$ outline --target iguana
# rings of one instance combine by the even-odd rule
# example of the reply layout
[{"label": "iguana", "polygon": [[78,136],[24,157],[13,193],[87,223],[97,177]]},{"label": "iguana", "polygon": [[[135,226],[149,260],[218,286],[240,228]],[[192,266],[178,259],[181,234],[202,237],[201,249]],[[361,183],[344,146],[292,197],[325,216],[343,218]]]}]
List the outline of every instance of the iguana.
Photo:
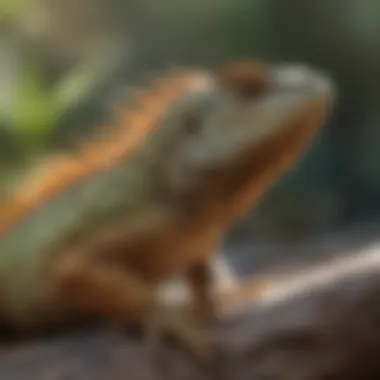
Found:
[{"label": "iguana", "polygon": [[[0,315],[3,322],[22,331],[35,331],[72,321],[95,317],[106,321],[141,324],[152,336],[167,330],[203,356],[210,348],[203,332],[203,322],[214,315],[217,308],[210,292],[212,281],[209,263],[224,234],[233,223],[250,209],[252,204],[296,162],[324,123],[334,101],[333,83],[327,75],[304,65],[273,65],[256,60],[228,63],[216,71],[190,69],[169,74],[140,96],[139,105],[125,110],[117,127],[104,128],[104,136],[87,144],[76,154],[67,154],[47,162],[42,176],[34,181],[28,182],[0,209]],[[195,313],[181,313],[163,306],[157,301],[156,292],[157,286],[174,275],[182,275],[189,283],[194,295]]]}]

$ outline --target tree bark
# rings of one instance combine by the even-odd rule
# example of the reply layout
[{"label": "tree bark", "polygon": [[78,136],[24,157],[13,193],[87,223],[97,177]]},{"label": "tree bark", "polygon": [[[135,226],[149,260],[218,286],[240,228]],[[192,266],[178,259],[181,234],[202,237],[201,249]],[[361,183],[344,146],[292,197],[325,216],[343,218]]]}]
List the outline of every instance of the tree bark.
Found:
[{"label": "tree bark", "polygon": [[[135,379],[148,380],[161,379],[166,380],[189,379],[326,380],[363,380],[380,378],[380,361],[377,356],[380,350],[380,243],[353,253],[310,269],[303,269],[291,275],[276,279],[257,299],[247,291],[233,290],[243,295],[233,307],[226,307],[227,314],[213,332],[220,343],[221,355],[209,368],[200,366],[173,345],[162,347],[162,356],[166,365],[158,368],[140,338],[113,330],[99,330],[75,332],[61,336],[25,342],[5,350],[0,358],[0,375],[2,379],[17,380],[116,380]],[[244,290],[257,286],[254,282],[241,285]],[[243,310],[235,306],[244,306]]]}]

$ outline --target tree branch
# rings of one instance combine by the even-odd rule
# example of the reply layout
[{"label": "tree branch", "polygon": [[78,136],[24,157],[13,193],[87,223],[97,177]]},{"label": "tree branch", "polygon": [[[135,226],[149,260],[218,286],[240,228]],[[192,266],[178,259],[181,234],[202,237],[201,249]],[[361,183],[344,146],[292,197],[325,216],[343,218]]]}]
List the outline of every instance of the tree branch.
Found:
[{"label": "tree branch", "polygon": [[[0,370],[1,378],[12,380],[49,380],[72,379],[112,380],[139,379],[143,380],[158,379],[197,379],[212,374],[215,379],[328,380],[360,380],[380,378],[380,300],[380,245],[367,248],[353,255],[337,258],[322,265],[275,281],[263,289],[258,299],[247,290],[256,287],[256,282],[243,284],[241,288],[223,290],[226,315],[215,331],[223,351],[223,357],[215,366],[215,373],[201,368],[173,346],[163,347],[166,368],[159,370],[152,361],[146,348],[137,337],[127,336],[119,331],[85,331],[33,342],[26,342],[7,351],[0,358]],[[232,304],[231,300],[239,301]]]}]

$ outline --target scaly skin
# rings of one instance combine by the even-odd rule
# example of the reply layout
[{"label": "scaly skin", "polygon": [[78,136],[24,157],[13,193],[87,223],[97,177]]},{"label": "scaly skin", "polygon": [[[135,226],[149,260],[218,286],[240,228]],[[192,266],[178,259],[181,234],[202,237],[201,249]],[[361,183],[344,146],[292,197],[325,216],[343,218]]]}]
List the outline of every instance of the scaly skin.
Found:
[{"label": "scaly skin", "polygon": [[[0,313],[4,322],[24,331],[33,330],[92,316],[111,321],[142,323],[152,338],[160,331],[170,331],[200,354],[209,347],[199,323],[215,313],[210,289],[212,283],[208,265],[224,233],[239,218],[244,215],[267,189],[294,165],[324,123],[332,104],[333,94],[330,79],[308,67],[292,66],[274,67],[258,62],[243,62],[229,65],[219,72],[191,71],[174,74],[161,81],[158,87],[142,96],[140,110],[124,112],[120,128],[110,129],[114,136],[105,141],[92,143],[79,154],[60,158],[47,166],[44,176],[33,184],[24,185],[20,194],[2,208],[0,224]],[[191,313],[185,314],[165,309],[157,303],[155,291],[160,283],[175,275],[184,275],[193,289],[197,319]]]}]

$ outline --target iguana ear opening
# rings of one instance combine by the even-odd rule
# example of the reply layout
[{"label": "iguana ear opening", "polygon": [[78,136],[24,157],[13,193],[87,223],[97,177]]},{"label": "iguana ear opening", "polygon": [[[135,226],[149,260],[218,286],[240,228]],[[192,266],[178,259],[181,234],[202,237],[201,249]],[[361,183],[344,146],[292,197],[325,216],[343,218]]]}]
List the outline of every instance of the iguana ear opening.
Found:
[{"label": "iguana ear opening", "polygon": [[271,85],[271,75],[265,64],[258,60],[253,61],[242,61],[228,64],[222,68],[219,72],[217,80],[220,82],[223,87],[235,94],[240,98],[250,100],[263,93],[269,89]]}]

